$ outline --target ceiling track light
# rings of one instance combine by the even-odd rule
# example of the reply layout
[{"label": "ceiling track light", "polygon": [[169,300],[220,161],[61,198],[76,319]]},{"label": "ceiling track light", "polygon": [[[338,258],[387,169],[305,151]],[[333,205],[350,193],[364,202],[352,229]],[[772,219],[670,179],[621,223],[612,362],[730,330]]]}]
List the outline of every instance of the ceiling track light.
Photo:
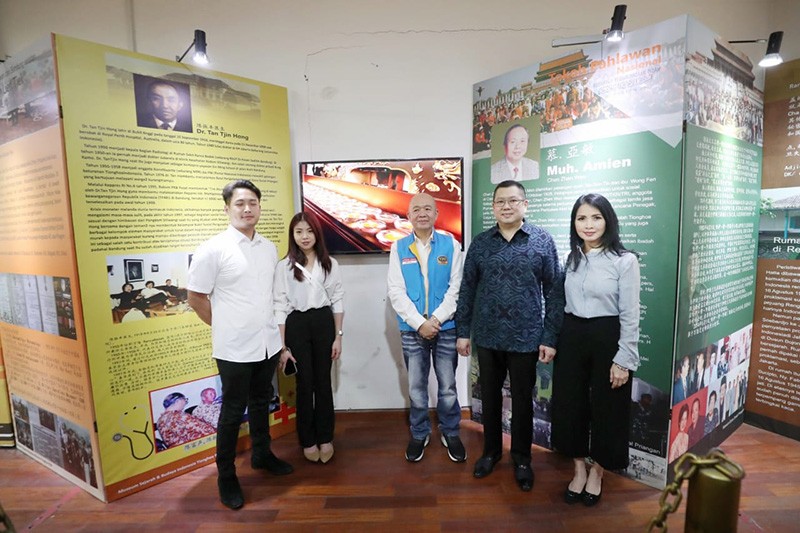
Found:
[{"label": "ceiling track light", "polygon": [[551,45],[553,47],[573,46],[580,45],[597,43],[604,40],[608,42],[620,42],[624,37],[623,27],[626,17],[627,5],[621,4],[615,6],[611,22],[611,27],[603,31],[603,33],[598,35],[588,35],[564,38],[553,39]]},{"label": "ceiling track light", "polygon": [[758,65],[763,68],[767,68],[781,64],[784,61],[780,55],[780,51],[783,35],[783,31],[778,31],[770,33],[769,39],[734,40],[728,41],[732,44],[753,43],[768,43],[765,56],[759,61]]},{"label": "ceiling track light", "polygon": [[206,35],[204,31],[197,28],[194,32],[194,39],[185,52],[181,55],[176,57],[176,61],[180,63],[192,48],[194,48],[193,62],[197,64],[204,65],[208,64],[206,39]]},{"label": "ceiling track light", "polygon": [[620,42],[624,37],[623,27],[626,16],[627,5],[617,5],[614,10],[611,27],[605,35],[605,40],[609,42]]}]

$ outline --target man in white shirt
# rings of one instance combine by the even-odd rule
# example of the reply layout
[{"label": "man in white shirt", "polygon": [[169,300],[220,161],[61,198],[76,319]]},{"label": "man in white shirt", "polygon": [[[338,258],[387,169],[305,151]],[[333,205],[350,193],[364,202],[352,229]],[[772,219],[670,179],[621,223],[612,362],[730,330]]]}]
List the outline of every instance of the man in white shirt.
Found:
[{"label": "man in white shirt", "polygon": [[255,469],[265,469],[276,475],[292,473],[292,466],[276,457],[270,450],[269,417],[269,404],[274,393],[272,383],[274,373],[284,347],[273,314],[273,276],[277,259],[276,245],[254,231],[260,217],[261,191],[249,180],[236,180],[223,188],[224,209],[231,223],[226,230],[202,244],[194,255],[189,272],[188,302],[200,318],[212,327],[212,346],[222,385],[222,407],[217,430],[217,449],[218,485],[221,502],[230,509],[239,509],[244,503],[242,491],[236,476],[235,459],[239,428],[246,407],[248,411],[252,448],[251,466]]},{"label": "man in white shirt", "polygon": [[438,384],[437,412],[442,441],[452,462],[466,461],[466,452],[459,436],[461,412],[457,394],[455,376],[458,362],[454,319],[463,266],[463,259],[460,244],[452,237],[433,230],[438,214],[434,198],[424,192],[414,196],[409,204],[408,217],[414,230],[412,234],[393,243],[390,253],[388,279],[388,296],[397,315],[402,341],[403,354],[408,372],[409,385],[411,438],[406,451],[406,460],[413,462],[421,460],[430,438],[431,426],[429,415],[428,383],[432,358]]}]

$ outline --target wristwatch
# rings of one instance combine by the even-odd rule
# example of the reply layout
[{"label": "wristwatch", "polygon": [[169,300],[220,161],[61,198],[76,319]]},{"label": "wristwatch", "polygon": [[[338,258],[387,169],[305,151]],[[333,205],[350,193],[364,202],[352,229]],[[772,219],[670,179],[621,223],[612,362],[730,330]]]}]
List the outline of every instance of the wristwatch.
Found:
[{"label": "wristwatch", "polygon": [[343,336],[343,330],[338,330],[336,334],[338,335],[336,336]]}]

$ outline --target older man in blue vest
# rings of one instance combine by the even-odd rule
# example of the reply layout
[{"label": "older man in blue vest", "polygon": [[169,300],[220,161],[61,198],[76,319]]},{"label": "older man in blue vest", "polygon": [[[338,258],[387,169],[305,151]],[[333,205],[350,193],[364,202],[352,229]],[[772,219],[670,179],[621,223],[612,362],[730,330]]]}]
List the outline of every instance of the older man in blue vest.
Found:
[{"label": "older man in blue vest", "polygon": [[461,412],[457,394],[455,376],[458,362],[454,317],[462,274],[463,258],[459,243],[451,236],[434,230],[438,212],[434,198],[424,192],[414,196],[409,204],[408,217],[414,230],[412,234],[393,243],[390,253],[388,279],[388,296],[397,315],[402,341],[403,354],[408,372],[410,404],[410,421],[411,437],[406,450],[406,459],[411,462],[420,461],[432,434],[429,413],[428,382],[432,360],[438,383],[437,413],[442,444],[453,462],[466,461],[466,452],[459,436]]}]

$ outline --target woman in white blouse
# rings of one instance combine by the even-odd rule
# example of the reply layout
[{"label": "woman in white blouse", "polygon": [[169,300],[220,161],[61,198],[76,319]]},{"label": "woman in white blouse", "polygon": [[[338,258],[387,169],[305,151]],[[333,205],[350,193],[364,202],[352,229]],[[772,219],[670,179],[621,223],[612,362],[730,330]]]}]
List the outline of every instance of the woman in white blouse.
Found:
[{"label": "woman in white blouse", "polygon": [[[604,469],[625,469],[628,465],[632,373],[639,367],[638,347],[640,308],[639,300],[640,282],[638,256],[624,247],[620,241],[618,219],[609,201],[599,194],[587,194],[578,198],[571,213],[570,250],[565,269],[565,315],[554,362],[552,405],[552,440],[554,448],[574,459],[575,474],[564,495],[566,503],[582,502],[587,506],[595,505],[600,499]],[[585,458],[592,458],[588,474]]]},{"label": "woman in white blouse", "polygon": [[302,212],[293,217],[289,226],[289,243],[287,256],[278,264],[275,272],[274,295],[276,320],[287,348],[282,354],[280,366],[283,370],[289,360],[296,364],[297,406],[297,433],[305,456],[309,461],[327,463],[333,456],[334,410],[331,377],[332,362],[340,358],[343,316],[343,291],[338,263],[328,254],[319,222],[313,214]]}]

